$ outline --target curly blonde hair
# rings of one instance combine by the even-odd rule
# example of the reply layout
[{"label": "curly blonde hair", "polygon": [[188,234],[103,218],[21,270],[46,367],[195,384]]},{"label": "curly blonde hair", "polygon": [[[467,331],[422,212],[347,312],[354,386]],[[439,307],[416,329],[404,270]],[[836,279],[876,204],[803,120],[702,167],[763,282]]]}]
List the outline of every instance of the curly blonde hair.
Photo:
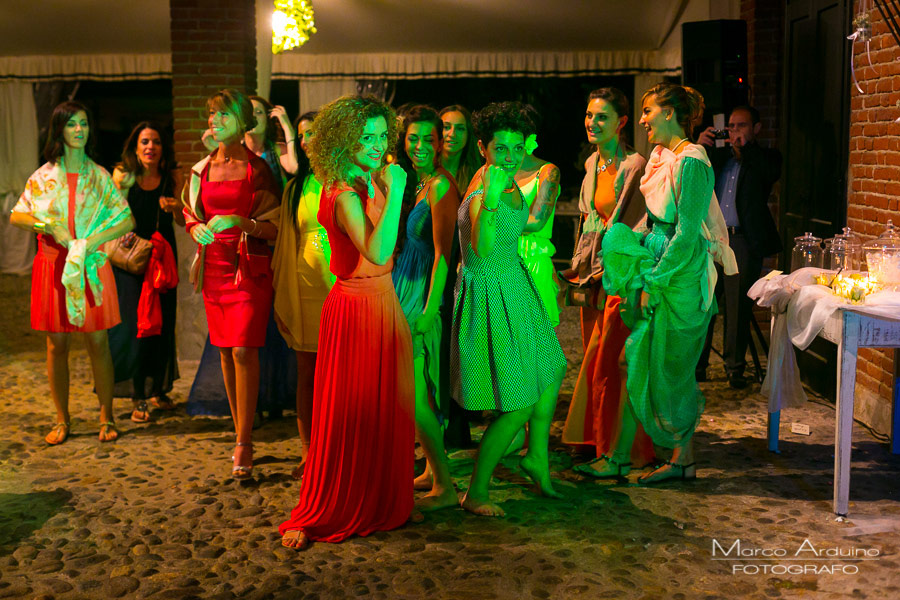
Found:
[{"label": "curly blonde hair", "polygon": [[318,180],[325,186],[345,180],[352,165],[352,157],[362,147],[359,141],[368,120],[380,116],[384,118],[387,126],[388,153],[393,151],[398,138],[400,127],[396,114],[393,108],[371,96],[350,95],[341,97],[324,106],[316,116],[313,122],[313,135],[310,141],[310,163]]}]

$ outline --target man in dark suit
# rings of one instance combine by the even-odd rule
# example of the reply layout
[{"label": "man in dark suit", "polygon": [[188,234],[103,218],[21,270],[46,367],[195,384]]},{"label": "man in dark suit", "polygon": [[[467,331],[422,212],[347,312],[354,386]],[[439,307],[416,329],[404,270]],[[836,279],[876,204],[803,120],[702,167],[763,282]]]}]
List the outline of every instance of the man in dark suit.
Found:
[{"label": "man in dark suit", "polygon": [[[731,112],[728,122],[728,139],[730,146],[715,148],[713,131],[711,127],[700,134],[698,141],[707,147],[716,178],[715,191],[728,228],[730,245],[737,260],[740,274],[724,277],[720,267],[716,293],[718,299],[720,312],[724,313],[724,357],[726,373],[732,388],[741,389],[749,384],[743,373],[746,366],[745,357],[749,338],[753,303],[746,293],[760,275],[764,258],[780,252],[782,248],[781,239],[767,203],[773,186],[780,176],[782,158],[778,150],[761,147],[756,140],[762,125],[757,110],[749,106],[739,106]],[[698,381],[705,381],[714,323],[714,319],[710,324],[706,345],[697,366]]]}]

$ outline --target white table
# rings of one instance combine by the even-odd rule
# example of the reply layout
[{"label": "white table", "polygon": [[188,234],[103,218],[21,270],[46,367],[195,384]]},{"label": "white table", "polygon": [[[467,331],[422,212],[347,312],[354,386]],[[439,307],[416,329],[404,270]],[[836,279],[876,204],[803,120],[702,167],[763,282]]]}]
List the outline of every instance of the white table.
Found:
[{"label": "white table", "polygon": [[[835,311],[829,318],[819,336],[838,345],[837,387],[835,442],[834,512],[845,517],[848,511],[851,449],[857,358],[858,349],[866,347],[879,348],[900,348],[900,312],[896,319],[883,316],[875,316],[858,312],[852,307]],[[900,454],[900,411],[898,407],[898,389],[895,381],[893,402],[894,406],[892,422],[892,453]],[[778,426],[781,411],[770,413],[768,437],[770,450],[778,452]]]}]

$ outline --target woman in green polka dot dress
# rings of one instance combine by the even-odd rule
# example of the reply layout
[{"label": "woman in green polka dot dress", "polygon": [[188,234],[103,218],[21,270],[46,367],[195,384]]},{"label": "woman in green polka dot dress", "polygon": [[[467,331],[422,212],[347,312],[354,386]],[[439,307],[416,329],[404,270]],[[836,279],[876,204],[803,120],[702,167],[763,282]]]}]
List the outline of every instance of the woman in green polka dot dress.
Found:
[{"label": "woman in green polka dot dress", "polygon": [[499,410],[502,414],[489,426],[483,437],[463,508],[483,516],[503,516],[503,510],[489,500],[489,478],[516,433],[528,422],[531,436],[528,451],[519,464],[545,496],[560,497],[551,484],[548,457],[549,429],[567,363],[531,276],[517,253],[518,241],[530,214],[514,178],[525,156],[525,132],[531,128],[522,104],[516,102],[492,103],[474,116],[479,148],[487,163],[474,177],[458,214],[459,234],[462,262],[458,279],[453,320],[451,359],[453,396],[467,410]]}]

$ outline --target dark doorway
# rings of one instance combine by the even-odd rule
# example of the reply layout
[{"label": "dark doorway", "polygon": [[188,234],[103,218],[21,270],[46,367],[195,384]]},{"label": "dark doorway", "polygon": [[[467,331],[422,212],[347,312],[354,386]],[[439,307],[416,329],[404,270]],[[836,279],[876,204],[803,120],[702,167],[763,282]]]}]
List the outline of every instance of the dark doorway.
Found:
[{"label": "dark doorway", "polygon": [[96,122],[95,138],[98,163],[111,170],[113,166],[121,160],[121,153],[125,142],[133,127],[143,120],[156,121],[172,135],[172,88],[170,79],[143,81],[111,82],[82,81],[75,91],[74,99],[83,103],[92,111]]},{"label": "dark doorway", "polygon": [[[788,269],[794,238],[808,231],[823,239],[833,237],[846,222],[849,118],[849,44],[845,37],[850,28],[851,0],[788,0],[785,9],[785,46],[787,61],[785,69],[782,142],[785,160],[783,175],[784,190],[781,201],[781,228],[784,239],[785,253],[782,257],[782,268]],[[798,360],[803,378],[814,390],[834,399],[836,380],[836,347],[818,339]]]}]

